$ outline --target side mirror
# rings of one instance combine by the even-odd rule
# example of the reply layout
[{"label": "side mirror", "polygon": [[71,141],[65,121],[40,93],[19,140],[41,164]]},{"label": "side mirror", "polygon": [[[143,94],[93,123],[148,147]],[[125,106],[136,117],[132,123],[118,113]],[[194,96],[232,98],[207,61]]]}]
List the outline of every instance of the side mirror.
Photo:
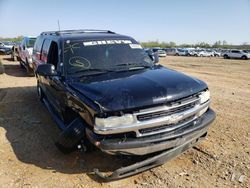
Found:
[{"label": "side mirror", "polygon": [[157,52],[156,51],[153,55],[154,59],[154,62],[155,64],[159,62],[159,56]]},{"label": "side mirror", "polygon": [[155,52],[148,50],[150,51],[147,51],[148,54],[151,59],[155,64],[159,62],[159,56],[157,52]]},{"label": "side mirror", "polygon": [[55,70],[55,66],[51,64],[40,64],[37,69],[36,72],[38,75],[43,76],[55,76],[57,75],[57,71]]}]

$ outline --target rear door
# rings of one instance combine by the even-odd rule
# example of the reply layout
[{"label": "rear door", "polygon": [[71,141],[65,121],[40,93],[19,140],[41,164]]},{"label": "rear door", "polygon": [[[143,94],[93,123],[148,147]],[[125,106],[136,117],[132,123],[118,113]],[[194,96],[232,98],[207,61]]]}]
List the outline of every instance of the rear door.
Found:
[{"label": "rear door", "polygon": [[241,54],[239,50],[232,50],[231,52],[231,56],[234,58],[240,58]]}]

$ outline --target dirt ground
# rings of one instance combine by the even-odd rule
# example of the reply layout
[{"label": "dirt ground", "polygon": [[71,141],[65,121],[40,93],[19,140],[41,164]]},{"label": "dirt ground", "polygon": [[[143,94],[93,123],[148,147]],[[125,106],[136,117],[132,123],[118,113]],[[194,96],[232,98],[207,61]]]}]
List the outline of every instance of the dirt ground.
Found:
[{"label": "dirt ground", "polygon": [[68,155],[61,154],[54,145],[58,132],[55,124],[46,109],[38,100],[36,94],[36,78],[26,76],[25,71],[20,68],[18,62],[12,62],[5,56],[0,56],[5,67],[5,74],[0,75],[0,187],[107,187],[250,187],[250,65],[250,61],[236,60],[226,60],[218,58],[168,57],[160,59],[161,64],[171,68],[199,78],[205,81],[210,87],[212,102],[211,106],[215,110],[217,117],[210,129],[207,138],[203,142],[174,159],[161,166],[126,179],[106,183],[102,182],[90,173],[97,167],[104,171],[108,171],[121,165],[120,160],[97,151],[91,154],[84,154],[78,151]]}]

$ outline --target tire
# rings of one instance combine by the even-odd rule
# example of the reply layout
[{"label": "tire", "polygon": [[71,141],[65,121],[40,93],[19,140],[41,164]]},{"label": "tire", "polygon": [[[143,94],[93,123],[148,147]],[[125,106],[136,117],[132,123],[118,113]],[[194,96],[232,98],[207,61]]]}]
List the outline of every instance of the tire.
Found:
[{"label": "tire", "polygon": [[193,55],[196,57],[198,57],[198,55],[196,54]]},{"label": "tire", "polygon": [[41,87],[39,82],[37,80],[37,91],[38,99],[42,102],[43,102],[44,96],[44,94]]},{"label": "tire", "polygon": [[74,119],[61,134],[58,140],[55,144],[56,146],[62,153],[67,154],[68,154],[76,150],[77,149],[77,145],[81,144],[86,140],[85,133],[85,127],[83,122],[80,117],[75,119]]},{"label": "tire", "polygon": [[25,68],[21,61],[19,63],[21,68],[24,69],[25,69]]},{"label": "tire", "polygon": [[175,56],[179,56],[178,52],[177,54],[176,52]]},{"label": "tire", "polygon": [[247,60],[248,59],[247,56],[242,56],[241,59]]},{"label": "tire", "polygon": [[222,56],[225,58],[223,59],[229,59],[229,56],[227,55]]}]

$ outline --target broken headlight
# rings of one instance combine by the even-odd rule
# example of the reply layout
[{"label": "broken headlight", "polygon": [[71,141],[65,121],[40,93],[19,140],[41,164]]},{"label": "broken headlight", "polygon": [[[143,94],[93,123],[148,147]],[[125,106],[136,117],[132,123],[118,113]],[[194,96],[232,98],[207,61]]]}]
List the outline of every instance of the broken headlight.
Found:
[{"label": "broken headlight", "polygon": [[113,116],[105,118],[100,118],[96,117],[95,120],[95,125],[99,127],[114,127],[119,126],[132,124],[134,122],[134,118],[133,115],[129,114],[124,114],[126,115],[118,116]]}]

